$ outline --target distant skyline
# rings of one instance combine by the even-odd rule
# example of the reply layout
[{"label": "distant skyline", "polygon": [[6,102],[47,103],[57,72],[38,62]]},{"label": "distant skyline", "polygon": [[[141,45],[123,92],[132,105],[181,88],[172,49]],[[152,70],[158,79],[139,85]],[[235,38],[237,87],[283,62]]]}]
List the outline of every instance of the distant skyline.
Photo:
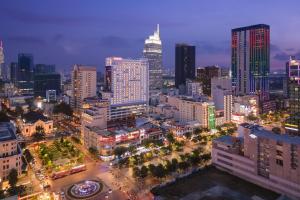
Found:
[{"label": "distant skyline", "polygon": [[1,0],[0,15],[0,38],[3,42],[6,64],[17,60],[17,53],[33,53],[35,63],[55,64],[58,71],[65,69],[70,70],[73,64],[87,64],[97,66],[98,70],[103,71],[106,57],[119,56],[126,58],[141,58],[145,39],[155,31],[156,24],[160,24],[160,30],[163,49],[163,67],[173,68],[175,64],[175,43],[187,43],[196,46],[196,66],[217,65],[230,67],[231,54],[230,49],[231,29],[239,27],[262,23],[270,25],[271,35],[271,69],[283,69],[290,55],[296,55],[296,58],[300,58],[300,39],[298,35],[300,30],[300,13],[289,9],[300,7],[300,2],[296,0],[281,1],[267,0],[246,0],[242,1],[232,0],[200,0],[153,0],[149,1],[131,0],[113,0],[107,1],[91,0],[87,1],[73,0],[47,0],[43,1],[29,0]]}]

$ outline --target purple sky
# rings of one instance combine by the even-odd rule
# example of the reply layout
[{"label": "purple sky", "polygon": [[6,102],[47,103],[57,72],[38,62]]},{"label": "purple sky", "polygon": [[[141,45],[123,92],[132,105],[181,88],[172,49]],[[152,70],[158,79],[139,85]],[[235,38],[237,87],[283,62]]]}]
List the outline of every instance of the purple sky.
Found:
[{"label": "purple sky", "polygon": [[110,56],[118,56],[136,58],[141,57],[144,39],[154,32],[157,23],[160,23],[161,37],[163,44],[163,59],[164,67],[174,67],[174,49],[175,43],[186,42],[197,46],[197,66],[217,64],[223,66],[230,67],[230,33],[232,28],[260,23],[270,24],[271,28],[271,69],[282,68],[289,55],[297,55],[300,59],[300,35],[300,14],[297,10],[300,5],[299,0],[178,0],[57,0],[1,0],[0,13],[0,38],[4,43],[6,63],[16,61],[18,52],[34,54],[34,63],[56,64],[58,70],[68,69],[75,63],[96,65],[102,71],[104,63],[104,58]]}]

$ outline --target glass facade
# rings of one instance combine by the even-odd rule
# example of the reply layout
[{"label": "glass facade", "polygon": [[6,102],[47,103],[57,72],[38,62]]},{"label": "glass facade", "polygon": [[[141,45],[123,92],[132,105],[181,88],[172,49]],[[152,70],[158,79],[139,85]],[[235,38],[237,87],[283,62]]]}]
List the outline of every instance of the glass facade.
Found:
[{"label": "glass facade", "polygon": [[232,30],[232,67],[231,65],[232,72],[233,86],[235,87],[235,91],[237,95],[253,94],[258,94],[263,98],[267,97],[269,90],[268,77],[270,70],[270,26],[263,24],[254,25],[246,27],[238,28]]}]

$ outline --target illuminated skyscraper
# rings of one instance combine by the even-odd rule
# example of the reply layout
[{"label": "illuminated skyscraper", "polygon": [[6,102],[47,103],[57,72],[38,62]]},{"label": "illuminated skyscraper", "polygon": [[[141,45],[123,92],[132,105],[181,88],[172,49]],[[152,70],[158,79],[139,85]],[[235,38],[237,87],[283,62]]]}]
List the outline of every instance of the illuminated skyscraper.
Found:
[{"label": "illuminated skyscraper", "polygon": [[270,26],[263,24],[259,24],[251,26],[233,29],[232,30],[232,73],[233,85],[235,88],[235,92],[237,95],[252,94],[259,94],[261,98],[267,97],[269,88],[268,83],[268,77],[270,70]]},{"label": "illuminated skyscraper", "polygon": [[147,59],[125,59],[118,57],[110,57],[106,59],[106,71],[105,75],[106,83],[106,87],[109,93],[110,107],[110,119],[125,118],[132,115],[137,115],[141,114],[146,111],[148,105],[149,97],[149,92],[148,63]]},{"label": "illuminated skyscraper", "polygon": [[159,25],[157,25],[157,30],[153,33],[155,34],[148,36],[150,37],[145,40],[145,44],[143,52],[144,57],[148,59],[149,65],[149,88],[150,90],[163,88],[162,87],[162,82],[163,84],[162,75],[162,43],[160,39],[159,29]]}]

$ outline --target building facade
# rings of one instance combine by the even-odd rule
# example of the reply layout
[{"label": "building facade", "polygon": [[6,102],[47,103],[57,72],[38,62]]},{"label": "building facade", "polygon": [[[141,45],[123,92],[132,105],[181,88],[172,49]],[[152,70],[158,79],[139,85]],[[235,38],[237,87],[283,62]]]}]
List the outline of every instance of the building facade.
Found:
[{"label": "building facade", "polygon": [[18,173],[18,176],[20,176],[22,172],[22,151],[18,143],[16,133],[16,129],[12,123],[6,122],[1,122],[0,125],[0,174],[1,182],[6,181],[10,172],[12,169],[16,169]]},{"label": "building facade", "polygon": [[71,79],[72,85],[72,90],[71,105],[75,110],[75,112],[80,112],[81,106],[82,108],[82,103],[85,98],[92,97],[96,96],[96,83],[97,77],[96,67],[91,66],[75,65],[74,66],[72,73],[72,81]]},{"label": "building facade", "polygon": [[268,81],[268,77],[270,70],[270,26],[263,24],[259,24],[250,26],[232,29],[232,66],[231,66],[233,86],[234,86],[236,95],[257,94],[261,97],[260,100],[268,99],[268,94],[269,88]]},{"label": "building facade", "polygon": [[289,97],[289,105],[290,113],[295,114],[300,112],[300,84],[298,84],[299,80],[295,78],[291,78],[288,85],[289,87],[288,91]]},{"label": "building facade", "polygon": [[210,129],[214,129],[215,127],[215,110],[214,103],[209,101],[204,101],[200,99],[191,98],[187,98],[181,97],[183,98],[179,98],[178,104],[179,116],[179,121],[184,123],[188,122],[197,121],[201,127]]},{"label": "building facade", "polygon": [[38,64],[37,64],[35,66],[34,73],[37,74],[51,74],[56,72],[55,67],[55,65]]},{"label": "building facade", "polygon": [[293,56],[291,56],[289,61],[286,64],[286,74],[287,80],[291,80],[290,79],[294,80],[296,79],[298,84],[300,85],[300,60],[295,59],[295,57]]},{"label": "building facade", "polygon": [[18,57],[18,64],[16,74],[16,79],[17,86],[22,94],[32,94],[33,92],[34,81],[33,78],[33,72],[34,68],[33,55],[31,54],[19,54]]},{"label": "building facade", "polygon": [[150,90],[161,89],[162,87],[163,82],[162,75],[163,70],[162,67],[162,43],[160,39],[159,25],[157,25],[157,30],[153,33],[155,34],[148,36],[150,37],[145,40],[144,50],[143,51],[143,56],[148,59],[149,65],[149,88]]},{"label": "building facade", "polygon": [[300,137],[291,136],[286,134],[277,134],[273,132],[265,130],[261,127],[244,123],[240,125],[238,131],[240,137],[224,136],[213,141],[212,154],[212,162],[216,167],[260,186],[288,196],[295,200],[300,198],[300,169],[299,161],[300,149]]},{"label": "building facade", "polygon": [[149,68],[147,59],[125,59],[118,57],[110,57],[106,59],[106,88],[108,89],[106,93],[103,93],[103,97],[108,99],[110,102],[109,118],[112,119],[125,118],[134,115],[139,115],[146,112],[148,108],[149,94]]},{"label": "building facade", "polygon": [[7,75],[5,67],[4,60],[5,57],[4,56],[3,43],[0,39],[0,78],[1,76],[2,80],[6,80],[6,75]]},{"label": "building facade", "polygon": [[175,84],[176,88],[185,87],[186,83],[186,79],[194,79],[195,77],[195,46],[193,46],[185,44],[176,44],[175,51]]},{"label": "building facade", "polygon": [[47,135],[52,133],[54,129],[53,126],[53,121],[42,114],[37,112],[31,111],[29,111],[29,112],[23,115],[21,120],[18,121],[18,125],[21,131],[21,134],[25,137],[31,137],[36,133],[37,127],[40,127],[44,129],[44,133]]},{"label": "building facade", "polygon": [[56,91],[56,95],[59,95],[61,92],[61,78],[60,74],[52,73],[44,73],[36,74],[35,72],[34,77],[34,96],[39,97],[39,96],[45,98],[47,90],[54,90]]},{"label": "building facade", "polygon": [[196,73],[196,77],[199,82],[201,82],[203,89],[203,94],[210,96],[211,96],[211,79],[215,77],[220,77],[221,73],[221,69],[217,66],[206,66],[208,67],[201,68],[197,68]]}]

